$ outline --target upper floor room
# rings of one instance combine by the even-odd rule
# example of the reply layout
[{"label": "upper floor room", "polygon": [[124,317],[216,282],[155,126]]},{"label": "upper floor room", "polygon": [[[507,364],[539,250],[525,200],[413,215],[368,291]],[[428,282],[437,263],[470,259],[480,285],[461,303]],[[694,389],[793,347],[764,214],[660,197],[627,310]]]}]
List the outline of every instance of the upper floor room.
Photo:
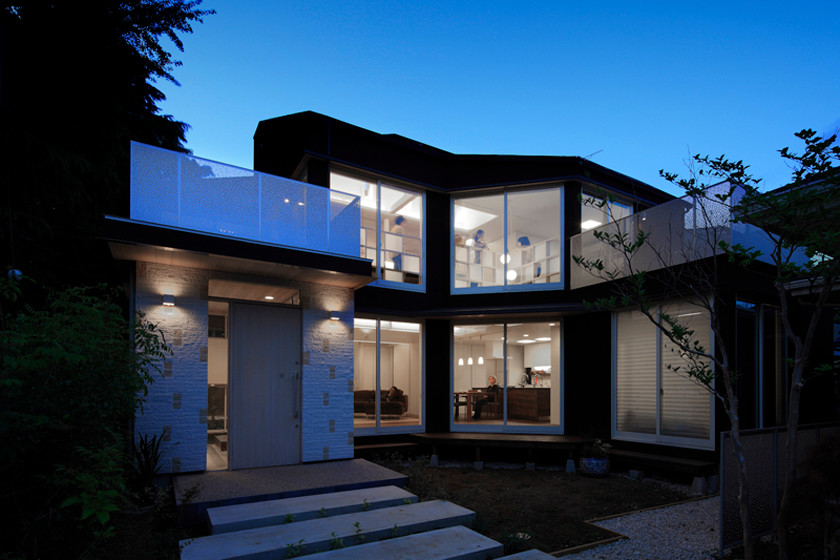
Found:
[{"label": "upper floor room", "polygon": [[566,290],[570,288],[569,239],[579,233],[637,213],[673,199],[671,195],[581,157],[455,154],[393,134],[380,134],[309,111],[260,122],[255,135],[254,169],[358,196],[362,211],[357,255],[372,261],[372,286],[423,292],[432,290],[453,295],[479,293]]}]

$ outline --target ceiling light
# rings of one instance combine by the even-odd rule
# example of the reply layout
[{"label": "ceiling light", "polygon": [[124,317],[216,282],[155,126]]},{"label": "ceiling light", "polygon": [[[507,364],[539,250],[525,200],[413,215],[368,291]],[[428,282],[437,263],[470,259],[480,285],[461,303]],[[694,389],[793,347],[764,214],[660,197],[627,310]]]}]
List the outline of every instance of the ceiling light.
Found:
[{"label": "ceiling light", "polygon": [[263,297],[265,298],[263,299],[271,301],[275,299],[274,296],[268,295]]},{"label": "ceiling light", "polygon": [[506,276],[508,281],[511,282],[516,280],[517,276],[518,276],[516,271],[510,268],[507,272]]},{"label": "ceiling light", "polygon": [[549,337],[539,337],[535,338],[535,341],[540,342],[547,342],[551,341],[551,338]]},{"label": "ceiling light", "polygon": [[527,339],[523,339],[515,341],[520,344],[531,344],[535,343],[535,340]]},{"label": "ceiling light", "polygon": [[500,256],[499,258],[500,264],[510,263],[511,258],[509,252],[505,254]]},{"label": "ceiling light", "polygon": [[581,226],[582,230],[587,230],[592,229],[601,225],[603,224],[597,220],[589,219],[581,223]]}]

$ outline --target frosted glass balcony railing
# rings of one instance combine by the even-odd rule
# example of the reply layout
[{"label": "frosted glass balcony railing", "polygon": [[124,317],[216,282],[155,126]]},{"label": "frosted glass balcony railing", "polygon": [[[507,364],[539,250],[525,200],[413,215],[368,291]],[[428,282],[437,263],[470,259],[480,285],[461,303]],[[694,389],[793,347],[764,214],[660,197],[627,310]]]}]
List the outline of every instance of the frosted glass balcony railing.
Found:
[{"label": "frosted glass balcony railing", "polygon": [[[760,260],[770,262],[771,243],[764,232],[754,226],[743,223],[731,223],[732,207],[740,198],[742,194],[736,190],[730,202],[721,203],[713,196],[729,191],[729,183],[724,183],[708,188],[706,197],[700,198],[686,196],[637,213],[618,221],[581,233],[571,238],[570,251],[573,256],[582,256],[588,260],[600,259],[604,263],[605,271],[617,272],[619,277],[628,275],[629,268],[625,255],[595,237],[594,232],[599,231],[627,234],[628,243],[636,239],[639,232],[649,233],[647,241],[632,257],[632,268],[637,271],[651,271],[698,260],[722,253],[718,245],[721,240],[731,245],[738,244],[763,251]],[[571,289],[588,286],[605,281],[571,261]]]},{"label": "frosted glass balcony railing", "polygon": [[181,153],[132,142],[131,147],[131,219],[220,235],[315,251],[358,257],[358,232],[360,228],[360,200],[358,196],[216,162]]}]

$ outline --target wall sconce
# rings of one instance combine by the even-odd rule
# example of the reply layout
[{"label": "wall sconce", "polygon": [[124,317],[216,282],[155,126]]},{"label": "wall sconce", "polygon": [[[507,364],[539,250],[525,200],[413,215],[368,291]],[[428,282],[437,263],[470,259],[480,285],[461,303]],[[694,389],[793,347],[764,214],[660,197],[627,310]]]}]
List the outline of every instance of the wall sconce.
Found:
[{"label": "wall sconce", "polygon": [[478,365],[483,365],[484,363],[483,356],[479,356],[477,361]]},{"label": "wall sconce", "polygon": [[164,294],[163,297],[163,305],[167,307],[174,307],[175,305],[175,300],[174,295],[170,294]]},{"label": "wall sconce", "polygon": [[467,364],[469,365],[473,365],[473,358],[470,356],[468,359]]},{"label": "wall sconce", "polygon": [[330,317],[329,317],[331,321],[338,321],[340,320],[338,311],[330,311]]},{"label": "wall sconce", "polygon": [[464,361],[463,358],[459,358],[458,363],[459,366],[463,366],[464,365]]}]

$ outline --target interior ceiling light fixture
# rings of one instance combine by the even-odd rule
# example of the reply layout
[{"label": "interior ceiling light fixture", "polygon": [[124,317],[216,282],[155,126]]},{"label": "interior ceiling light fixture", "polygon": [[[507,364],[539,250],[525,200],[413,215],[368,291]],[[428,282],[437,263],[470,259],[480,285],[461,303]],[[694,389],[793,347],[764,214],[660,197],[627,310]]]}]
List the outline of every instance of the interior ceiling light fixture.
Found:
[{"label": "interior ceiling light fixture", "polygon": [[549,337],[539,337],[535,338],[535,341],[540,342],[547,342],[551,341],[551,338]]},{"label": "interior ceiling light fixture", "polygon": [[596,220],[589,219],[581,223],[581,229],[585,231],[585,230],[589,230],[599,226],[603,224],[602,223]]},{"label": "interior ceiling light fixture", "polygon": [[536,341],[531,339],[523,339],[515,341],[520,344],[531,344],[536,343]]}]

